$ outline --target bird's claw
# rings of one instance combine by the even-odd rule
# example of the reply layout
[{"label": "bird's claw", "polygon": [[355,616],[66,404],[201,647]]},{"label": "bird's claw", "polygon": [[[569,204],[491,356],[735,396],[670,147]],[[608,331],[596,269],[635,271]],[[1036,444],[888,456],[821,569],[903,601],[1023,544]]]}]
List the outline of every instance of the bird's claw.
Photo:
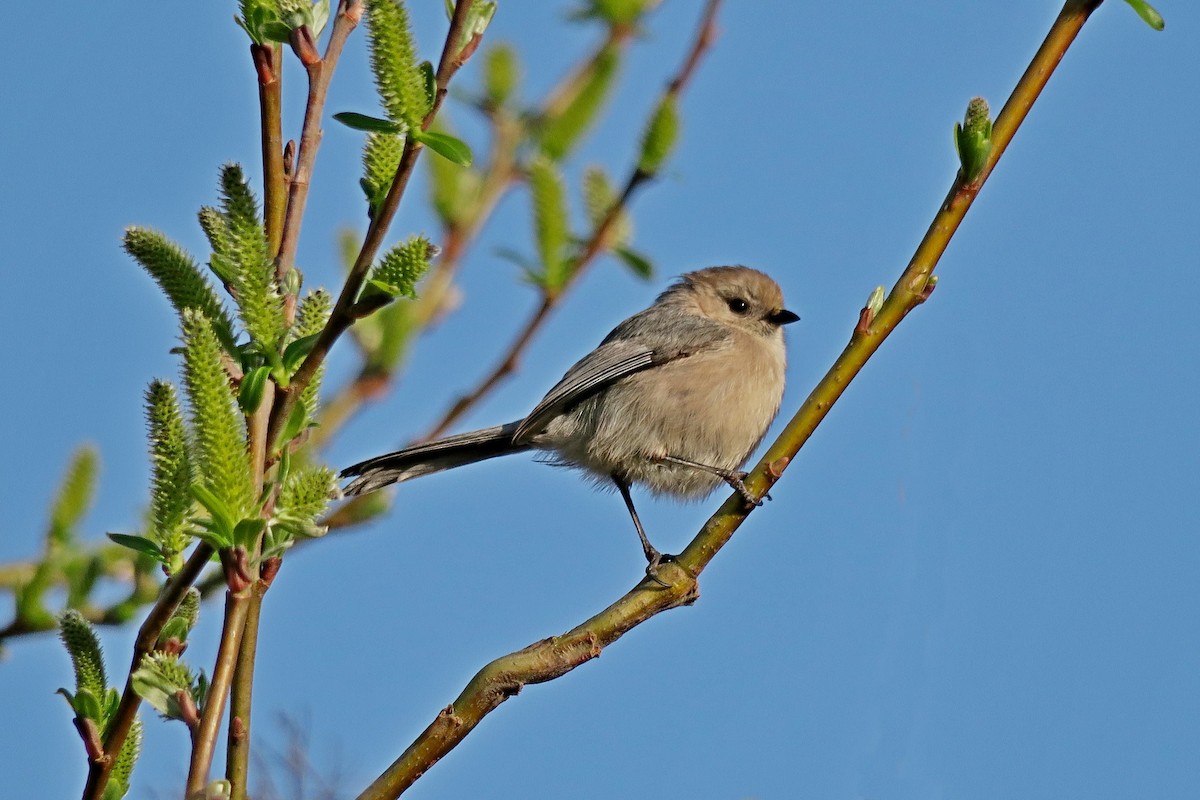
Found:
[{"label": "bird's claw", "polygon": [[[754,497],[745,485],[744,480],[750,473],[744,472],[731,473],[726,480],[729,485],[737,492],[748,505],[756,507],[762,507],[763,501]],[[771,499],[768,493],[764,498]]]},{"label": "bird's claw", "polygon": [[671,584],[663,580],[659,575],[659,568],[662,563],[675,560],[673,555],[665,555],[652,548],[646,553],[648,562],[645,572],[648,578],[653,582],[664,588],[669,588]]}]

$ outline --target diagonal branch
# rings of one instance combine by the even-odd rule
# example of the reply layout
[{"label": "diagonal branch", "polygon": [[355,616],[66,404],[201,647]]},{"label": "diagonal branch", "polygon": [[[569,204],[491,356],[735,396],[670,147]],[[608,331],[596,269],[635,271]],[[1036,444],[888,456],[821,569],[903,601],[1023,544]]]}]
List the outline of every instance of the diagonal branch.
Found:
[{"label": "diagonal branch", "polygon": [[[635,166],[631,171],[623,190],[598,223],[575,261],[574,267],[562,286],[554,292],[544,292],[541,300],[492,369],[473,389],[459,397],[419,441],[433,439],[443,434],[464,414],[490,393],[516,370],[527,348],[571,287],[591,264],[606,248],[612,229],[624,213],[636,191],[654,176]],[[690,82],[703,55],[710,48],[716,37],[715,19],[721,0],[708,0],[691,46],[683,64],[665,88],[659,101],[678,98]]]},{"label": "diagonal branch", "polygon": [[104,744],[104,756],[89,763],[89,773],[82,800],[97,800],[102,796],[112,769],[135,719],[141,699],[132,687],[131,675],[140,666],[142,658],[153,649],[164,626],[174,612],[183,596],[207,564],[214,551],[209,545],[200,542],[182,569],[167,581],[150,613],[139,630],[135,643],[129,675],[115,715],[109,722]]},{"label": "diagonal branch", "polygon": [[[267,446],[272,446],[298,398],[325,360],[335,342],[356,319],[353,306],[397,210],[423,145],[407,136],[395,176],[384,201],[372,219],[357,257],[349,272],[325,327],[286,390],[280,391],[272,411],[268,428]],[[436,91],[431,107],[421,126],[426,130],[435,118],[446,96],[449,82],[478,45],[478,37],[460,47],[459,43],[474,0],[459,0],[455,6],[436,74]]]},{"label": "diagonal branch", "polygon": [[[693,602],[699,594],[696,579],[731,537],[752,509],[735,492],[726,500],[674,562],[665,565],[660,577],[670,580],[669,588],[658,588],[647,578],[603,611],[561,636],[549,638],[497,659],[480,670],[463,691],[360,796],[358,800],[383,800],[397,797],[461,741],[489,713],[527,684],[551,680],[590,660],[627,631],[662,611]],[[958,176],[917,251],[877,315],[865,314],[844,351],[803,404],[745,482],[755,497],[762,497],[776,481],[858,372],[905,316],[928,297],[931,273],[982,185],[1080,29],[1102,0],[1068,0],[994,125],[991,150],[981,175],[968,185]]]}]

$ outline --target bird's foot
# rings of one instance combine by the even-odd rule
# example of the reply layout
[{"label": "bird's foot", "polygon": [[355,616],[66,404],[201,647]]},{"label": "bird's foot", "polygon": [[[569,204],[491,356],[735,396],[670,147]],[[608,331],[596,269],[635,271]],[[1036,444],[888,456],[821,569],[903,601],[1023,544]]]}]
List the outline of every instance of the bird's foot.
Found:
[{"label": "bird's foot", "polygon": [[[743,471],[728,473],[728,475],[725,479],[729,486],[737,492],[748,505],[758,507],[763,506],[763,501],[754,497],[745,485],[743,480],[750,474]],[[764,496],[767,500],[771,499],[769,493]]]},{"label": "bird's foot", "polygon": [[659,575],[659,568],[662,563],[674,561],[675,556],[668,554],[662,554],[653,547],[649,547],[646,551],[647,565],[645,572],[647,576],[655,583],[664,588],[669,588],[671,584],[663,580]]}]

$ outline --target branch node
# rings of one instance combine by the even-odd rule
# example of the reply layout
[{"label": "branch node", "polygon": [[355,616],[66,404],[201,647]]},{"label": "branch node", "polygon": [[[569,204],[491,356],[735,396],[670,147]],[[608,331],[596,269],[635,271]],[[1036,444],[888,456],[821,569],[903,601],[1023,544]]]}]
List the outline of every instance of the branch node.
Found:
[{"label": "branch node", "polygon": [[766,468],[767,474],[773,481],[778,480],[782,475],[784,471],[789,464],[791,459],[785,455],[768,463]]}]

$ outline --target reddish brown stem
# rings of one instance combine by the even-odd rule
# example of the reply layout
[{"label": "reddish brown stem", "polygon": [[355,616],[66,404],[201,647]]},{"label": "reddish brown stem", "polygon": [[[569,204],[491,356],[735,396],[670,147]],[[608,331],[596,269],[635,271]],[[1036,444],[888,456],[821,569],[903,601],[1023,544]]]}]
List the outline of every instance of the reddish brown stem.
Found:
[{"label": "reddish brown stem", "polygon": [[[547,292],[494,366],[473,389],[460,396],[429,430],[418,441],[433,439],[443,434],[464,414],[489,394],[516,370],[527,348],[571,287],[604,249],[611,229],[625,211],[636,190],[653,176],[635,167],[631,172],[623,191],[598,224],[577,258],[575,266],[564,285],[552,294]],[[664,89],[664,99],[678,97],[690,82],[703,56],[712,45],[717,35],[715,20],[721,0],[709,0],[704,9],[694,38],[683,63]]]}]

